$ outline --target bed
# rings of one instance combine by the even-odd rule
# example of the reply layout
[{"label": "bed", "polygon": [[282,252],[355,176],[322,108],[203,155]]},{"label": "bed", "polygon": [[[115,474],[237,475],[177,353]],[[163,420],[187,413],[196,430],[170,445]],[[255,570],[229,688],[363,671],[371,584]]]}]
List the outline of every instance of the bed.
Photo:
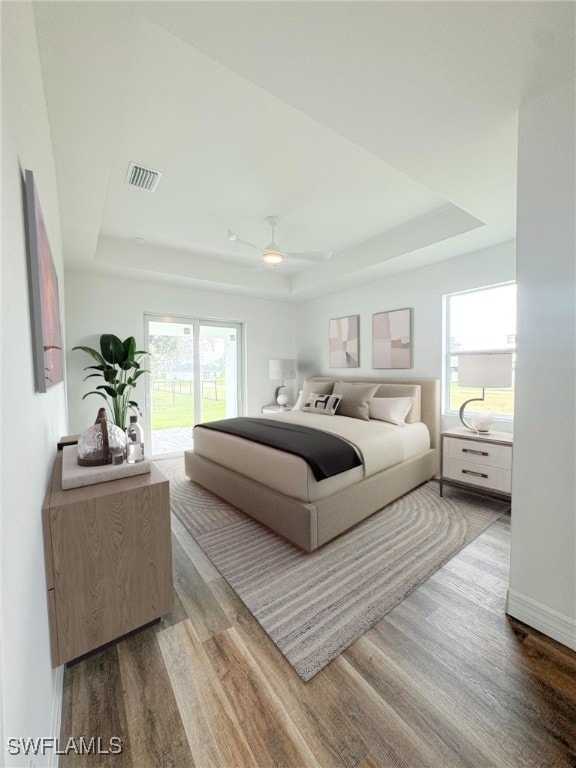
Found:
[{"label": "bed", "polygon": [[413,400],[403,426],[372,418],[366,420],[343,415],[329,416],[297,410],[275,414],[265,414],[261,418],[310,427],[334,434],[351,443],[362,458],[362,465],[319,481],[303,458],[240,437],[197,426],[194,430],[194,450],[185,452],[185,470],[189,478],[285,537],[307,552],[313,551],[404,494],[435,476],[438,465],[440,397],[438,379],[399,379],[315,376],[304,381],[305,392],[330,391],[332,382],[342,382],[341,387],[372,385],[374,400],[409,397]]}]

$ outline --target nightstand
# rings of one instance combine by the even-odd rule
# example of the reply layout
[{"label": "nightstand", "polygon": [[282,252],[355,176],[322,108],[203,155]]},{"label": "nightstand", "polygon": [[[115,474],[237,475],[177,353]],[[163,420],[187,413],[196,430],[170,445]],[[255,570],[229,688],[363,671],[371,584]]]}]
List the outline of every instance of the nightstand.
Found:
[{"label": "nightstand", "polygon": [[511,496],[512,481],[511,477],[512,463],[513,434],[495,431],[485,434],[474,433],[462,428],[457,428],[441,433],[440,495],[443,495],[443,483],[447,482],[509,497]]},{"label": "nightstand", "polygon": [[276,413],[289,412],[293,408],[293,404],[287,404],[286,406],[282,406],[275,404],[270,404],[262,407],[261,412],[264,413]]}]

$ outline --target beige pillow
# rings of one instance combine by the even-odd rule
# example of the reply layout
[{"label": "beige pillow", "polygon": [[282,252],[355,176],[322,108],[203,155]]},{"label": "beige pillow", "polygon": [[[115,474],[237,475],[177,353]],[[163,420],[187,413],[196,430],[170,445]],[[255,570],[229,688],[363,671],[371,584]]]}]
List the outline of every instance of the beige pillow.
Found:
[{"label": "beige pillow", "polygon": [[342,399],[338,407],[338,415],[346,416],[365,420],[369,420],[369,403],[377,390],[379,385],[347,383],[339,381],[334,385],[333,392],[334,395],[341,395]]},{"label": "beige pillow", "polygon": [[307,402],[311,394],[331,394],[334,386],[334,381],[323,382],[311,381],[305,380],[303,386],[303,387],[299,394],[298,398],[292,410],[302,410],[303,405]]}]

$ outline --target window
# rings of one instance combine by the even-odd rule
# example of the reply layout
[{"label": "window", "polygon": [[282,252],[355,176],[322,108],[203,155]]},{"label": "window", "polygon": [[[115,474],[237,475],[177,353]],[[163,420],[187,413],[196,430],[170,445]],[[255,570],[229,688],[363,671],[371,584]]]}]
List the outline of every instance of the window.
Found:
[{"label": "window", "polygon": [[[446,360],[444,393],[445,411],[449,413],[457,412],[461,404],[468,399],[481,396],[481,389],[460,387],[458,383],[458,352],[515,352],[516,344],[516,284],[510,283],[482,289],[445,296],[446,338]],[[474,402],[466,409],[470,412],[487,412],[499,417],[512,418],[514,411],[514,386],[504,389],[486,389],[485,402]],[[513,368],[515,359],[513,355]]]}]

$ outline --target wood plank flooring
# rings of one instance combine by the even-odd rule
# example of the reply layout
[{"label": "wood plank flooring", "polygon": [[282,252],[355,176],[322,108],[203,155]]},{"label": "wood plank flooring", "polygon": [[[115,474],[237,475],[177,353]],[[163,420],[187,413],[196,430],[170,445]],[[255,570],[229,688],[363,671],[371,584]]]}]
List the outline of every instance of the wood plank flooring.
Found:
[{"label": "wood plank flooring", "polygon": [[65,745],[70,737],[121,736],[125,747],[121,755],[81,756],[73,752],[60,758],[60,768],[107,766],[134,768],[432,768],[574,768],[576,764],[576,654],[505,616],[504,605],[508,577],[509,517],[503,516],[313,679],[304,684],[177,519],[173,526],[175,604],[173,613],[154,626],[66,668],[61,742]]}]

